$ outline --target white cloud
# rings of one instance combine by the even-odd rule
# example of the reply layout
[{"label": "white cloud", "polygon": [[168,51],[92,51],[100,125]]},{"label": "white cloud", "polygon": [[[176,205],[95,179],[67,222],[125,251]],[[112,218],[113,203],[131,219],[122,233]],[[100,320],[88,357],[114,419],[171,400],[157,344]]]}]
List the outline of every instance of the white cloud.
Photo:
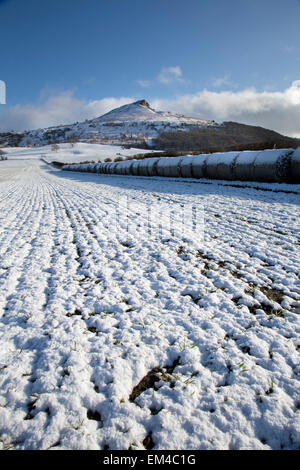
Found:
[{"label": "white cloud", "polygon": [[151,81],[149,80],[137,80],[137,82],[141,87],[145,88],[150,86],[151,85]]},{"label": "white cloud", "polygon": [[172,66],[168,67],[163,67],[159,75],[158,76],[158,80],[160,83],[168,85],[168,84],[176,82],[183,82],[182,75],[182,71],[180,67],[181,66]]},{"label": "white cloud", "polygon": [[54,96],[50,97],[40,105],[18,105],[10,107],[5,106],[1,106],[0,111],[0,130],[4,131],[9,130],[20,130],[18,131],[48,127],[61,124],[70,124],[75,122],[100,116],[114,108],[121,106],[135,100],[131,97],[109,98],[87,102],[76,98],[71,91],[66,91]]},{"label": "white cloud", "polygon": [[173,100],[155,100],[150,104],[156,109],[168,110],[206,119],[212,119],[218,122],[227,121],[234,121],[252,125],[256,125],[275,130],[285,135],[300,137],[300,80],[295,80],[290,87],[283,91],[273,92],[264,91],[259,93],[254,87],[239,91],[222,91],[218,92],[206,90],[206,89],[192,95],[182,95]]},{"label": "white cloud", "polygon": [[218,88],[224,85],[233,87],[237,86],[233,84],[230,79],[230,75],[227,74],[222,77],[216,78],[215,77],[212,81],[212,85],[214,88]]}]

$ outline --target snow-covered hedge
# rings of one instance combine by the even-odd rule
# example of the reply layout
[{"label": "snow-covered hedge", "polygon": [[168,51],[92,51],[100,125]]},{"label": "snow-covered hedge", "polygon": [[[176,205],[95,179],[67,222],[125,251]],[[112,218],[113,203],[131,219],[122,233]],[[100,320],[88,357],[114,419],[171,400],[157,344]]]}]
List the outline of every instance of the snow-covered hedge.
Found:
[{"label": "snow-covered hedge", "polygon": [[257,151],[228,152],[224,153],[204,154],[191,156],[152,158],[141,160],[131,160],[116,162],[64,165],[63,170],[125,175],[154,176],[179,177],[202,178],[229,180],[279,182],[300,183],[300,146],[296,150],[292,149],[277,149]]}]

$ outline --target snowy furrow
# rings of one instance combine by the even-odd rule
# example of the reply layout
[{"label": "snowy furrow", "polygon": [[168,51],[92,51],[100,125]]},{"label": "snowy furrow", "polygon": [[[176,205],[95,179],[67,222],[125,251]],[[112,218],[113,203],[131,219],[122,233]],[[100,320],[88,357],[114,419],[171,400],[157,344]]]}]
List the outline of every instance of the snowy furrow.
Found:
[{"label": "snowy furrow", "polygon": [[[0,336],[0,447],[18,449],[156,449],[295,449],[300,448],[299,357],[300,310],[299,257],[299,200],[295,194],[280,194],[212,184],[181,184],[174,180],[68,173],[52,169],[37,160],[2,162],[6,180],[0,180],[0,199],[6,196],[0,228]],[[192,206],[196,209],[196,231],[181,233],[178,227],[180,210]]]}]

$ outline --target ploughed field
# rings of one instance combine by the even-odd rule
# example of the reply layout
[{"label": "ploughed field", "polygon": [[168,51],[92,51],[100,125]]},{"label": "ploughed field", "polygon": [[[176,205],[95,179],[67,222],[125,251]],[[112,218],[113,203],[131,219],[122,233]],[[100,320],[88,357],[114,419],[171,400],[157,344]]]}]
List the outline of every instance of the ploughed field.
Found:
[{"label": "ploughed field", "polygon": [[36,159],[1,161],[0,178],[0,449],[300,449],[299,351],[300,341],[299,185],[261,184],[260,189],[216,182],[66,172],[55,169]]}]

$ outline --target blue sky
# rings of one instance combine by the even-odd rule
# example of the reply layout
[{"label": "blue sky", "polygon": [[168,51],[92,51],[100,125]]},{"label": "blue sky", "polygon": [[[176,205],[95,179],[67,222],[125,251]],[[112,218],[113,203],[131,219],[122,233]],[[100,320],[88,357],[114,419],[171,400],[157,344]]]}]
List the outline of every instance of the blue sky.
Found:
[{"label": "blue sky", "polygon": [[[0,80],[5,81],[7,89],[6,105],[0,105],[0,129],[37,127],[93,117],[127,101],[143,98],[162,108],[217,120],[231,119],[270,127],[282,132],[296,135],[298,131],[293,124],[300,90],[295,84],[300,78],[300,35],[299,30],[300,0],[200,0],[0,0],[0,40],[1,47]],[[288,101],[292,107],[290,126],[288,115],[274,117],[273,106],[283,112]]]}]

